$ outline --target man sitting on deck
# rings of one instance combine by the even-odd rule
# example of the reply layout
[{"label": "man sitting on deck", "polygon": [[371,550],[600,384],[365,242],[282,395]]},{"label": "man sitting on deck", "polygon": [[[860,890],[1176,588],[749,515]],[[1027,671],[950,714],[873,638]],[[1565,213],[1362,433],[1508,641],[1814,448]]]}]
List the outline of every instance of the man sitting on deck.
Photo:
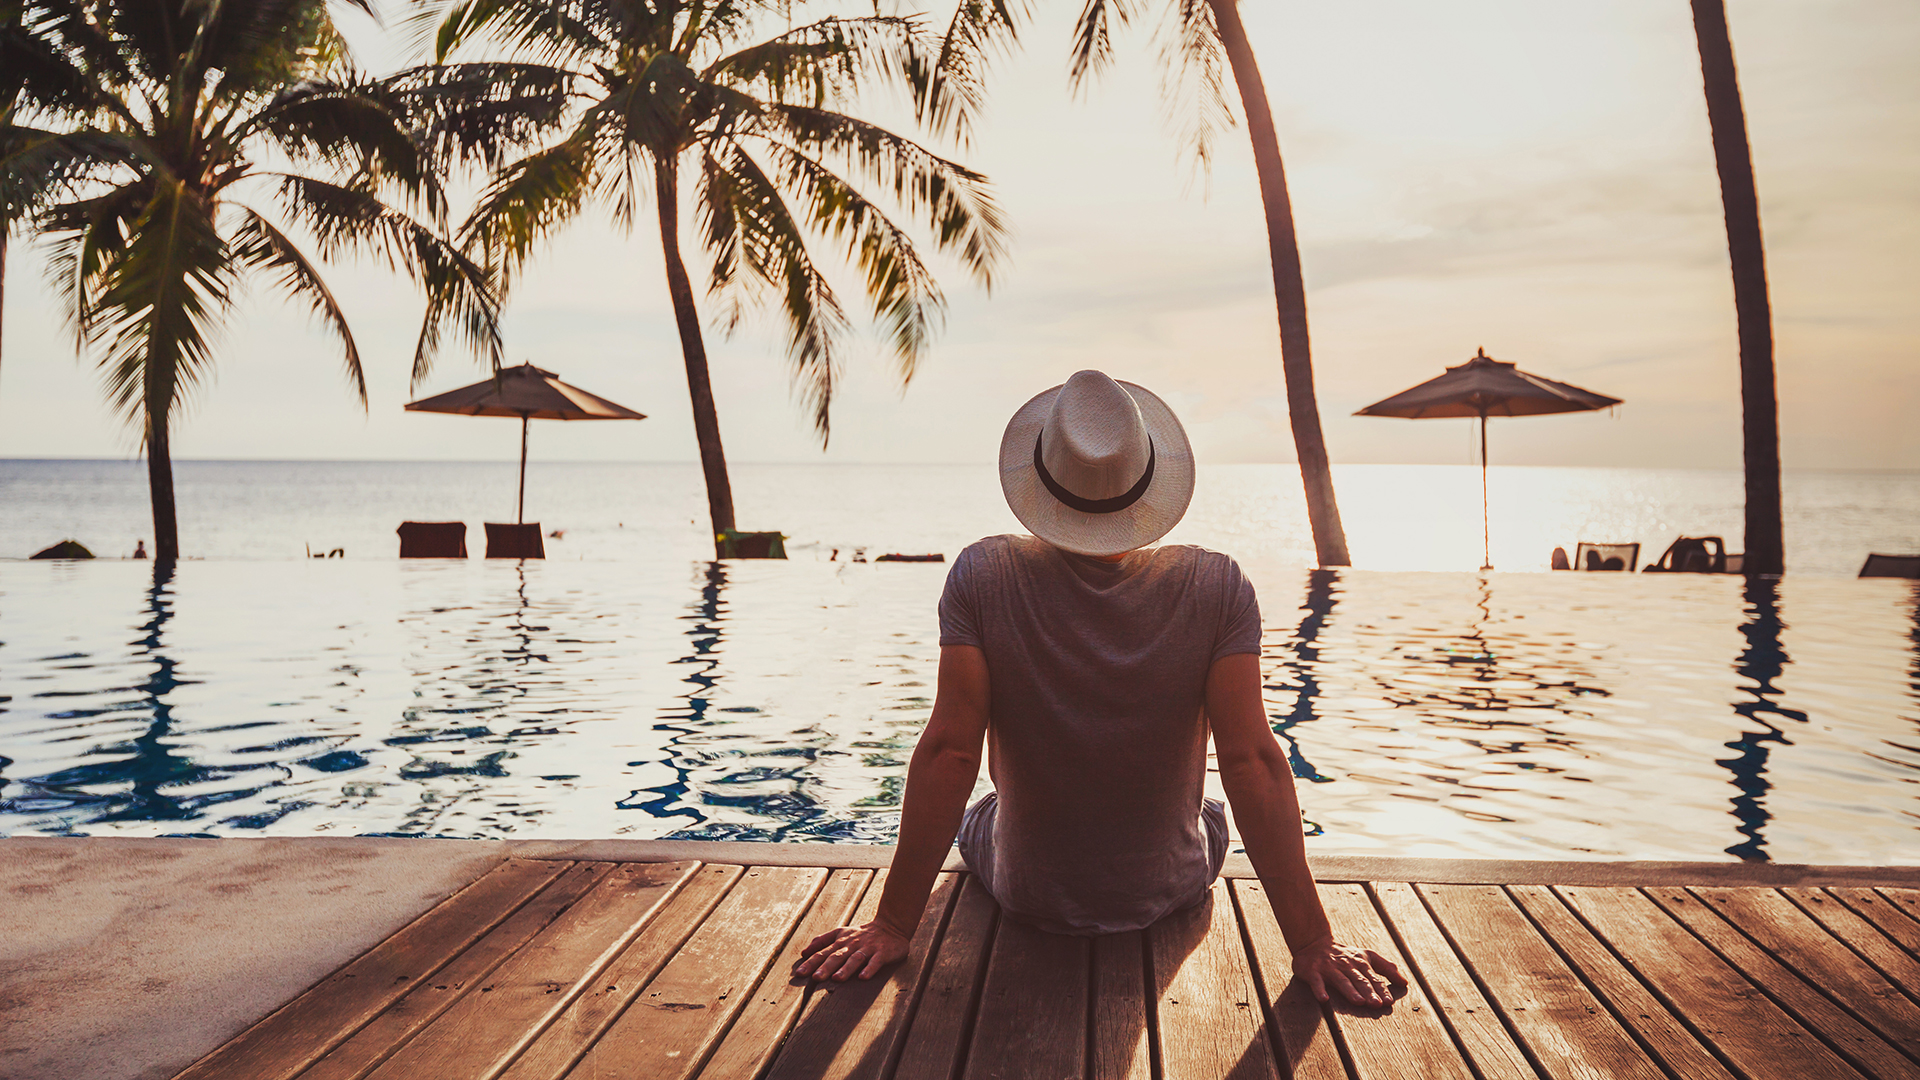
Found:
[{"label": "man sitting on deck", "polygon": [[[827,932],[808,944],[797,973],[817,979],[868,978],[904,956],[955,835],[966,863],[1007,914],[1055,934],[1096,935],[1136,930],[1206,899],[1229,845],[1224,805],[1203,795],[1209,730],[1242,838],[1294,956],[1295,973],[1324,1001],[1331,987],[1358,1004],[1385,1004],[1404,981],[1390,960],[1335,943],[1307,865],[1290,763],[1265,720],[1259,662],[1261,626],[1253,588],[1230,556],[1187,545],[1146,548],[1178,523],[1191,498],[1195,467],[1184,430],[1170,409],[1150,391],[1083,370],[1023,405],[1007,426],[999,456],[1002,488],[1014,513],[1035,535],[981,539],[956,557],[940,604],[941,652],[935,706],[910,763],[898,845],[874,922]],[[978,773],[983,737],[990,740],[993,792],[967,807]]]}]

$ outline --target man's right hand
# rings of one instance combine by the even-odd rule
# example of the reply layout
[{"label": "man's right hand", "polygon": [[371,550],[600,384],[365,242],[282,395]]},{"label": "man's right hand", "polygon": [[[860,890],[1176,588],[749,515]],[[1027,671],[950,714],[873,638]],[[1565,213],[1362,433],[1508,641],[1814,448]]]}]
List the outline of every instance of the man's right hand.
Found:
[{"label": "man's right hand", "polygon": [[1390,1004],[1407,983],[1404,976],[1392,961],[1371,950],[1356,949],[1341,945],[1330,939],[1324,939],[1295,953],[1293,965],[1296,976],[1303,980],[1319,1001],[1328,1002],[1330,987],[1356,1005],[1377,1007]]},{"label": "man's right hand", "polygon": [[907,938],[875,921],[859,927],[841,927],[817,936],[803,950],[803,957],[795,966],[795,974],[817,981],[830,980],[843,982],[851,978],[869,979],[884,967],[905,958],[910,950]]}]

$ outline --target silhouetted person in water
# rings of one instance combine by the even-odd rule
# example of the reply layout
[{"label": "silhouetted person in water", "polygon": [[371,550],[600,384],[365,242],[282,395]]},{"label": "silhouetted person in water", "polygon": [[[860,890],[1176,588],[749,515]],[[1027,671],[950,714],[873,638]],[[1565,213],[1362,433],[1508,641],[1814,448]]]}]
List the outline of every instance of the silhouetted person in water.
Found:
[{"label": "silhouetted person in water", "polygon": [[[896,853],[874,922],[827,932],[809,943],[797,973],[819,979],[869,978],[905,955],[953,839],[971,870],[1008,916],[1057,934],[1094,935],[1131,931],[1206,900],[1228,852],[1226,806],[1203,796],[1209,733],[1245,847],[1293,953],[1295,972],[1324,1001],[1330,989],[1362,1005],[1386,1004],[1405,981],[1389,959],[1335,942],[1309,872],[1290,763],[1265,717],[1259,662],[1261,626],[1254,589],[1231,557],[1189,545],[1147,546],[1175,527],[1191,499],[1195,466],[1184,429],[1159,397],[1095,371],[1082,371],[1021,407],[1003,436],[999,468],[1008,505],[1033,535],[988,537],[963,550],[951,568],[940,604],[941,654],[935,707],[910,763]],[[995,791],[968,807],[985,739]]]},{"label": "silhouetted person in water", "polygon": [[144,545],[144,538],[136,540],[136,549],[132,556],[135,559],[146,559],[149,557]]}]

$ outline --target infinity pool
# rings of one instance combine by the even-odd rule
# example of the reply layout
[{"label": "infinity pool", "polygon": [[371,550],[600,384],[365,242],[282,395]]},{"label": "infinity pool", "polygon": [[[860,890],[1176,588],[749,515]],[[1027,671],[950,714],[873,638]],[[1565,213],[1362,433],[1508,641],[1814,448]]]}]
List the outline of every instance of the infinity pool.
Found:
[{"label": "infinity pool", "polygon": [[[230,835],[385,834],[473,837],[661,837],[886,843],[893,837],[906,761],[933,699],[941,566],[829,562],[819,552],[787,563],[190,562],[158,578],[146,563],[0,563],[0,834]],[[1920,862],[1920,595],[1910,582],[1625,575],[1324,572],[1249,565],[1263,599],[1268,708],[1293,757],[1315,851],[1522,858],[1745,858],[1844,863]]]}]

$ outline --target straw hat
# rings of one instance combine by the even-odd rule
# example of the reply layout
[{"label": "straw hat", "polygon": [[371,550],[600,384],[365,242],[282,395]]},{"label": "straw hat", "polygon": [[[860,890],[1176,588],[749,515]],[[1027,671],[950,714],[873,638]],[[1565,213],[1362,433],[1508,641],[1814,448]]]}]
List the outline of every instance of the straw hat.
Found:
[{"label": "straw hat", "polygon": [[1016,517],[1036,536],[1066,550],[1088,555],[1116,555],[1151,543],[1173,529],[1188,508],[1193,489],[1194,463],[1186,432],[1170,408],[1154,394],[1134,384],[1117,382],[1099,371],[1082,370],[1063,384],[1036,395],[1014,414],[1003,435],[999,464],[1003,492]]}]

